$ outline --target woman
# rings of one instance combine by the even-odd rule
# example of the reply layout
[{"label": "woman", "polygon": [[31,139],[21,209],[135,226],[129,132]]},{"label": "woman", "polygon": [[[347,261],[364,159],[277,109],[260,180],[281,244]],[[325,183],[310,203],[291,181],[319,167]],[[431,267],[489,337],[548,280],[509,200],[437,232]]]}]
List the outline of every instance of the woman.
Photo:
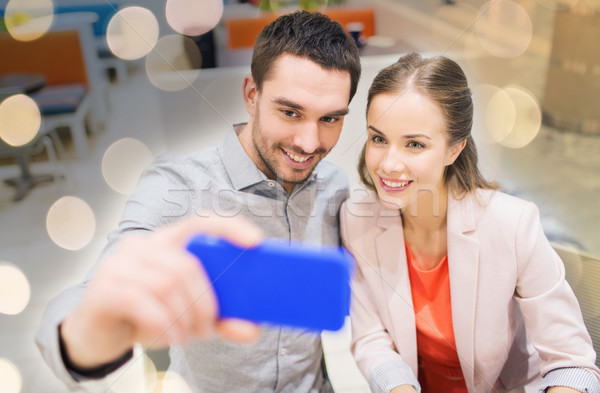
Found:
[{"label": "woman", "polygon": [[537,209],[534,205],[502,193],[482,177],[477,167],[477,154],[471,134],[473,106],[465,75],[456,63],[444,57],[425,59],[411,53],[380,72],[370,87],[367,106],[368,139],[361,155],[359,170],[362,181],[374,192],[350,199],[342,210],[342,238],[357,261],[351,314],[353,335],[351,351],[374,392],[525,392],[600,392],[600,371],[594,364],[596,356],[576,299],[565,279],[564,266],[542,232]]}]

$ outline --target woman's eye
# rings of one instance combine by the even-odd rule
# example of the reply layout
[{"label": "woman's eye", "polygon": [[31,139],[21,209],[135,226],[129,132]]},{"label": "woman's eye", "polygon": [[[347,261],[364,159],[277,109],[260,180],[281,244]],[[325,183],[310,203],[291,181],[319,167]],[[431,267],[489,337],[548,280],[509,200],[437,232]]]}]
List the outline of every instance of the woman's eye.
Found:
[{"label": "woman's eye", "polygon": [[420,143],[415,141],[412,141],[408,143],[407,147],[415,149],[420,149],[425,147],[424,145]]},{"label": "woman's eye", "polygon": [[373,142],[376,144],[381,144],[385,143],[385,140],[380,136],[375,135],[375,136],[372,137],[371,140]]}]

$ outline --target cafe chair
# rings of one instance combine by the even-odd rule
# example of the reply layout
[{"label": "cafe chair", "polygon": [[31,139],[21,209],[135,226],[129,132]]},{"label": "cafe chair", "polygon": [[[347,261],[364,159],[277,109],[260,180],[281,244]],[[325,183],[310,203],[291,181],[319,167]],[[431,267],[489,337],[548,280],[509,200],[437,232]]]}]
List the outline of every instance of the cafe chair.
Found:
[{"label": "cafe chair", "polygon": [[[15,188],[15,193],[12,200],[16,202],[22,200],[30,190],[38,185],[53,181],[58,178],[63,178],[64,175],[60,169],[53,140],[49,134],[39,133],[34,140],[23,146],[13,146],[8,144],[0,138],[0,158],[14,157],[19,168],[20,174],[15,177],[4,179],[4,183]],[[45,149],[46,150],[49,160],[52,165],[54,173],[50,174],[35,175],[31,173],[29,164],[31,156],[41,152]]]}]

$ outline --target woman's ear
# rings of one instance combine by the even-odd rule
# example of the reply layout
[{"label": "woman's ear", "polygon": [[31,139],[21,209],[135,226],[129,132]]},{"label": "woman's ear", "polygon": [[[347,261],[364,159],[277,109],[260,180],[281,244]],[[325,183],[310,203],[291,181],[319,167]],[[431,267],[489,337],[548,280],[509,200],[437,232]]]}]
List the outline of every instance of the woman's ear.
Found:
[{"label": "woman's ear", "polygon": [[254,117],[255,112],[256,108],[256,102],[258,98],[258,94],[257,87],[252,76],[253,75],[248,75],[244,78],[243,85],[243,97],[246,109],[250,117]]},{"label": "woman's ear", "polygon": [[456,160],[464,148],[465,148],[467,141],[466,139],[452,145],[449,149],[449,153],[445,164],[447,166],[452,165]]}]

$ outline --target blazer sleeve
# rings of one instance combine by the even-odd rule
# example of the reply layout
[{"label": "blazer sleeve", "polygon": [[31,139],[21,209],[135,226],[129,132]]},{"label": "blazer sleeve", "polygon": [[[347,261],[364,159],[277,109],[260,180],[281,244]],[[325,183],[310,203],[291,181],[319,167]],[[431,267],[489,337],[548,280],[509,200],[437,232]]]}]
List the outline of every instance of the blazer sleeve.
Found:
[{"label": "blazer sleeve", "polygon": [[405,362],[397,351],[393,341],[382,322],[368,282],[365,278],[364,270],[371,269],[375,262],[366,260],[357,250],[355,246],[359,241],[364,240],[364,227],[358,222],[348,222],[354,220],[348,210],[347,201],[341,208],[340,224],[342,243],[353,255],[356,262],[352,284],[351,310],[350,310],[352,333],[351,350],[357,364],[362,373],[369,383],[372,393],[388,393],[395,387],[406,384],[413,385],[420,393],[420,387],[417,379],[410,366]]},{"label": "blazer sleeve", "polygon": [[585,387],[594,392],[600,380],[600,371],[595,365],[596,354],[593,348],[591,339],[586,329],[578,302],[571,288],[565,278],[565,270],[563,262],[551,246],[543,232],[537,207],[533,203],[528,203],[520,216],[515,241],[518,275],[515,295],[523,316],[528,336],[542,358],[541,373],[545,378],[551,370],[574,367],[584,369],[591,373],[596,386]]}]

